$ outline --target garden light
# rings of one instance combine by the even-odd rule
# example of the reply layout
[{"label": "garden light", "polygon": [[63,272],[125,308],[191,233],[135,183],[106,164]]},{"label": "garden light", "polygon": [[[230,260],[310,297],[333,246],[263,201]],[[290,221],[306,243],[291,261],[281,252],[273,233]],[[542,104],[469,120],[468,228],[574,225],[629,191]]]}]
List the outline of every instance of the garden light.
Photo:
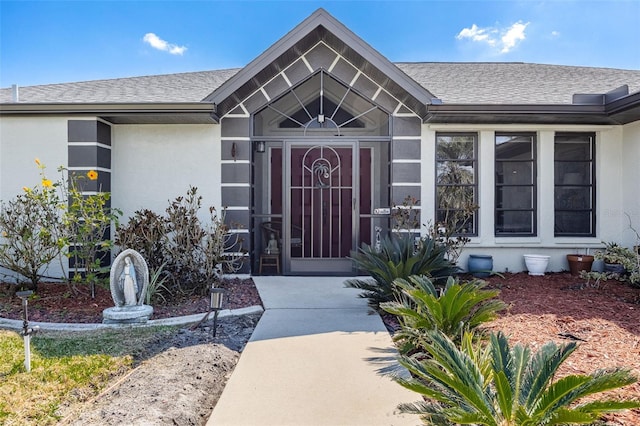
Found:
[{"label": "garden light", "polygon": [[25,359],[24,363],[26,372],[30,372],[31,368],[31,362],[30,341],[31,335],[36,333],[39,329],[37,326],[33,328],[29,327],[28,318],[28,297],[32,295],[33,291],[27,290],[29,291],[20,291],[15,294],[22,300],[23,314],[23,329],[21,333],[24,339]]},{"label": "garden light", "polygon": [[216,336],[217,326],[217,319],[219,312],[222,308],[223,302],[223,298],[225,290],[221,288],[211,287],[210,300],[210,308],[214,313],[213,336],[214,337]]}]

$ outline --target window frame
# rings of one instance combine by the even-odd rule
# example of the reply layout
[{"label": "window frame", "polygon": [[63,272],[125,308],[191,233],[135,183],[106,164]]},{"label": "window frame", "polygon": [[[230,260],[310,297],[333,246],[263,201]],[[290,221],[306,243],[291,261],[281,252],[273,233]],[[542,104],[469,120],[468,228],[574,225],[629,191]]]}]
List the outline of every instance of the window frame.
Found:
[{"label": "window frame", "polygon": [[[449,187],[453,186],[462,187],[469,187],[473,188],[473,203],[478,207],[479,197],[479,184],[478,159],[479,135],[475,132],[436,132],[435,139],[435,167],[434,171],[435,175],[435,190],[434,199],[435,219],[438,220],[439,212],[449,210],[440,208],[438,192],[439,187]],[[438,145],[440,137],[473,137],[473,158],[469,159],[450,159],[442,160],[438,158]],[[439,163],[450,162],[473,163],[473,184],[445,185],[438,183],[438,177]],[[473,225],[472,232],[466,233],[459,233],[453,234],[453,236],[472,237],[477,237],[479,233],[478,213],[479,207],[473,213],[472,221]]]},{"label": "window frame", "polygon": [[[494,233],[495,237],[538,237],[538,201],[537,162],[537,144],[538,136],[536,132],[519,132],[502,131],[494,133]],[[498,158],[497,148],[498,146],[497,142],[499,137],[531,137],[531,158],[527,159],[514,159],[504,160]],[[531,163],[531,184],[510,184],[498,183],[497,175],[499,168],[499,164],[504,162],[527,163]],[[513,188],[520,187],[530,187],[532,192],[531,208],[524,209],[502,208],[498,207],[499,190],[509,187]],[[498,230],[498,221],[500,212],[531,212],[531,232],[507,232]]]},{"label": "window frame", "polygon": [[[596,237],[597,192],[596,177],[596,132],[556,132],[554,135],[554,237],[567,237],[590,238]],[[558,137],[586,137],[590,138],[589,142],[591,155],[589,161],[581,160],[557,160],[556,155],[556,146]],[[591,179],[589,184],[557,184],[555,174],[556,164],[565,162],[577,162],[590,163],[590,175]],[[559,209],[556,204],[556,189],[569,186],[575,187],[577,186],[590,188],[590,209],[571,209],[567,208]],[[562,233],[558,232],[556,217],[557,211],[571,212],[590,211],[590,233],[570,233],[572,232]]]}]

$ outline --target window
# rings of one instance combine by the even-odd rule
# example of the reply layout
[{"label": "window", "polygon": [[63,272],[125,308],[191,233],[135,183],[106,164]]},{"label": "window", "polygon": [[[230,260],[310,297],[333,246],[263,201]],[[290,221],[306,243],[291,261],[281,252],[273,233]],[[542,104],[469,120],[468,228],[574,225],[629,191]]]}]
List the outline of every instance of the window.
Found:
[{"label": "window", "polygon": [[436,219],[438,223],[448,227],[453,226],[455,230],[454,235],[477,235],[477,134],[449,133],[436,135]]},{"label": "window", "polygon": [[555,236],[576,236],[591,237],[595,236],[595,163],[594,159],[595,145],[595,133],[557,133],[555,137],[554,150],[554,192]]},{"label": "window", "polygon": [[495,142],[495,231],[495,236],[536,236],[536,181],[535,134],[515,133],[496,133]]}]

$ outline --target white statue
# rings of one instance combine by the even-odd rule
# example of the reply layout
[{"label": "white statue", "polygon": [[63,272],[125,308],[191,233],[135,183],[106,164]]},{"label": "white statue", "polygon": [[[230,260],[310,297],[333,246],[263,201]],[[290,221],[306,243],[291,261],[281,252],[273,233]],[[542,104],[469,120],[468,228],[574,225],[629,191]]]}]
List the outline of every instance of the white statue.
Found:
[{"label": "white statue", "polygon": [[149,281],[148,267],[143,257],[136,250],[128,249],[119,254],[114,261],[111,268],[110,281],[111,293],[116,307],[131,307],[143,305]]},{"label": "white statue", "polygon": [[123,292],[124,306],[133,306],[137,304],[138,300],[138,287],[135,269],[128,255],[124,259],[125,265],[119,279],[119,284],[120,290]]},{"label": "white statue", "polygon": [[270,239],[266,248],[265,251],[268,254],[279,254],[278,242],[277,241],[275,237],[275,233],[272,232],[270,235]]}]

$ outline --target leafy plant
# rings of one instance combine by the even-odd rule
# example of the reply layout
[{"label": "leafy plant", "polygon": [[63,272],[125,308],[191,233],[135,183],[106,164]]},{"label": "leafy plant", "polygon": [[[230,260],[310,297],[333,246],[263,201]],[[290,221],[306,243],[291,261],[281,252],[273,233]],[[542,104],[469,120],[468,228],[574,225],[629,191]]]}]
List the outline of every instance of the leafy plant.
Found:
[{"label": "leafy plant", "polygon": [[[108,261],[113,243],[109,235],[109,231],[112,224],[117,226],[119,218],[122,214],[120,210],[109,206],[110,193],[99,191],[88,195],[84,194],[85,178],[93,181],[98,178],[98,172],[91,170],[86,175],[70,174],[66,180],[68,189],[67,193],[68,207],[64,216],[64,220],[68,241],[68,248],[67,257],[72,260],[73,270],[72,279],[74,283],[89,283],[92,297],[95,297],[95,284],[107,282],[105,277],[108,267],[102,267],[102,259],[106,257]],[[61,173],[65,173],[66,169],[60,168]]]},{"label": "leafy plant", "polygon": [[[601,281],[606,281],[610,279],[615,279],[621,281],[627,281],[636,286],[640,285],[640,253],[636,253],[630,249],[619,245],[614,242],[605,243],[605,249],[594,254],[595,259],[603,260],[605,263],[621,265],[625,269],[623,273],[607,271],[602,272],[594,271],[588,272],[584,271],[579,275],[587,281],[587,285],[595,287],[599,287]],[[593,279],[594,284],[590,284]]]},{"label": "leafy plant", "polygon": [[434,286],[431,280],[426,277],[412,276],[408,280],[400,279],[395,280],[394,284],[399,290],[401,294],[397,301],[380,304],[382,309],[397,316],[401,326],[401,330],[393,338],[399,345],[400,353],[412,353],[416,351],[424,352],[429,342],[430,331],[439,330],[455,342],[460,343],[465,332],[472,331],[480,325],[497,317],[497,312],[506,309],[507,305],[500,300],[496,299],[500,290],[486,290],[486,282],[478,280],[461,283],[452,277],[448,278],[446,285],[442,291]]},{"label": "leafy plant", "polygon": [[0,244],[0,266],[12,271],[27,279],[29,283],[28,288],[35,291],[50,262],[59,256],[65,245],[65,235],[60,208],[63,201],[58,191],[59,183],[54,183],[46,177],[44,172],[45,166],[36,158],[37,165],[40,170],[41,184],[32,188],[24,187],[24,193],[18,195],[14,198],[0,204],[0,230],[2,237]]},{"label": "leafy plant", "polygon": [[423,275],[428,276],[437,281],[441,280],[457,272],[458,268],[446,258],[446,248],[432,239],[427,237],[417,241],[409,235],[403,234],[396,234],[380,241],[379,251],[373,246],[365,244],[356,252],[352,252],[351,258],[357,268],[367,272],[371,275],[372,279],[365,280],[359,279],[351,279],[346,281],[345,286],[364,290],[360,296],[369,299],[369,304],[377,309],[380,303],[388,302],[394,300],[394,280],[401,278],[407,279],[413,275]]},{"label": "leafy plant", "polygon": [[241,247],[242,241],[238,234],[230,233],[224,221],[224,211],[220,216],[212,206],[208,210],[208,217],[206,221],[200,220],[200,211],[202,207],[202,197],[197,194],[197,188],[191,186],[185,196],[180,196],[171,201],[163,216],[147,210],[137,211],[127,224],[117,229],[116,242],[122,249],[131,248],[136,250],[147,259],[151,271],[163,270],[164,280],[156,289],[156,295],[160,298],[167,300],[189,294],[205,294],[213,283],[220,281],[222,273],[237,270],[244,260],[244,253]]},{"label": "leafy plant", "polygon": [[465,424],[498,426],[576,424],[592,423],[604,413],[626,409],[640,407],[640,401],[599,400],[580,404],[581,398],[634,383],[638,380],[628,370],[618,369],[597,371],[590,375],[570,375],[553,382],[554,378],[560,366],[578,346],[574,343],[558,346],[553,342],[545,344],[533,357],[529,348],[518,345],[511,348],[506,337],[501,333],[492,335],[490,344],[491,364],[489,371],[478,363],[476,355],[466,345],[460,349],[441,331],[431,331],[429,338],[431,343],[425,347],[431,357],[419,360],[405,355],[400,358],[400,363],[412,373],[412,379],[395,378],[401,385],[426,397],[426,401],[401,405],[402,411],[421,415],[425,424]]}]

